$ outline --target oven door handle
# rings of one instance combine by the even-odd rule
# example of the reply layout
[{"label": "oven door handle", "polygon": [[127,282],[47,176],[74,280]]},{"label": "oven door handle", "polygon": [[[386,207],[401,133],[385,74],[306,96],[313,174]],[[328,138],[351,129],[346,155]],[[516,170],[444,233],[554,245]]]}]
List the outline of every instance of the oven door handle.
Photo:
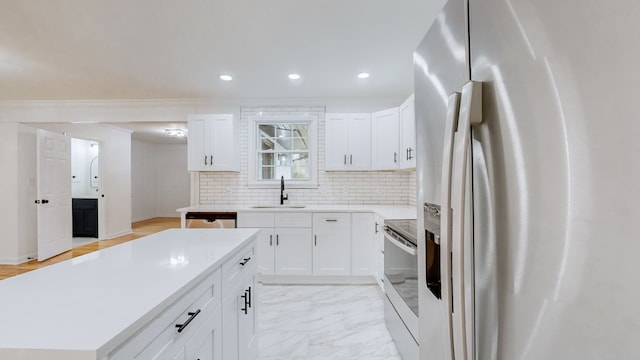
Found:
[{"label": "oven door handle", "polygon": [[402,243],[396,239],[390,236],[385,234],[385,238],[400,249],[413,256],[417,256],[417,249],[414,247],[412,247]]}]

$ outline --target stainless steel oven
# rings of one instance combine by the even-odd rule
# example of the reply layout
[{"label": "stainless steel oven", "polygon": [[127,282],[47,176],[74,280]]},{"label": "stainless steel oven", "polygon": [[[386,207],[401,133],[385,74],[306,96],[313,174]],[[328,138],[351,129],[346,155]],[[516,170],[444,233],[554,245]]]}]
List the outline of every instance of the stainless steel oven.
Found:
[{"label": "stainless steel oven", "polygon": [[385,220],[384,233],[384,280],[386,297],[385,302],[385,321],[403,359],[417,359],[418,355],[418,294],[418,262],[417,235],[416,220]]}]

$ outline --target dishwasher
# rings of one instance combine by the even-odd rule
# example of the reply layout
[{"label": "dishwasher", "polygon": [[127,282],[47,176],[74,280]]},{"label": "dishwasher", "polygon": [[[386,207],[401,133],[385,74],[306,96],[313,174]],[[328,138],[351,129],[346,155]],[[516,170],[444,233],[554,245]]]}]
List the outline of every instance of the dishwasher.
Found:
[{"label": "dishwasher", "polygon": [[237,212],[189,212],[185,214],[186,228],[236,228],[237,216]]}]

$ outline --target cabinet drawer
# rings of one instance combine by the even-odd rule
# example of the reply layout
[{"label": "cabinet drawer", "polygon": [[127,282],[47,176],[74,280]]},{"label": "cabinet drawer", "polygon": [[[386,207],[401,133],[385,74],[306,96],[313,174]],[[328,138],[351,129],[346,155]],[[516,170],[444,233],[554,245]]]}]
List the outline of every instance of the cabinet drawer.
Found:
[{"label": "cabinet drawer", "polygon": [[[132,359],[142,359],[163,358],[171,354],[175,355],[212,314],[221,307],[221,270],[218,269],[186,293],[148,323],[109,356],[109,360]],[[188,322],[183,328],[179,333],[176,324],[184,324]]]},{"label": "cabinet drawer", "polygon": [[313,213],[313,224],[314,230],[321,229],[341,229],[350,228],[351,213]]},{"label": "cabinet drawer", "polygon": [[237,220],[239,228],[257,228],[274,227],[274,213],[254,212],[242,212],[237,214]]},{"label": "cabinet drawer", "polygon": [[255,247],[253,242],[240,251],[234,254],[231,258],[222,265],[222,290],[225,294],[229,294],[231,289],[237,284],[241,282],[246,271],[255,271],[257,261],[255,255]]},{"label": "cabinet drawer", "polygon": [[275,227],[282,227],[299,228],[312,227],[312,213],[302,212],[300,213],[275,213]]}]

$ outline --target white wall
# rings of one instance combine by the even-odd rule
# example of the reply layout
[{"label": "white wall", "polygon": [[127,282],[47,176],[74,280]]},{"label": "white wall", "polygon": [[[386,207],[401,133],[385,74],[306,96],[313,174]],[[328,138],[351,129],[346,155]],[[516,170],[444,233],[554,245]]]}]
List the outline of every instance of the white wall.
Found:
[{"label": "white wall", "polygon": [[133,139],[132,144],[132,221],[138,221],[156,217],[178,217],[177,208],[189,206],[190,202],[190,179],[186,164],[187,154],[187,144],[155,144]]},{"label": "white wall", "polygon": [[34,128],[13,123],[0,123],[0,166],[3,170],[0,176],[0,186],[3,190],[0,194],[0,227],[2,231],[0,235],[0,263],[9,264],[16,264],[26,261],[28,257],[34,256],[36,252],[37,237],[36,206],[34,202],[36,198],[36,133]]}]

